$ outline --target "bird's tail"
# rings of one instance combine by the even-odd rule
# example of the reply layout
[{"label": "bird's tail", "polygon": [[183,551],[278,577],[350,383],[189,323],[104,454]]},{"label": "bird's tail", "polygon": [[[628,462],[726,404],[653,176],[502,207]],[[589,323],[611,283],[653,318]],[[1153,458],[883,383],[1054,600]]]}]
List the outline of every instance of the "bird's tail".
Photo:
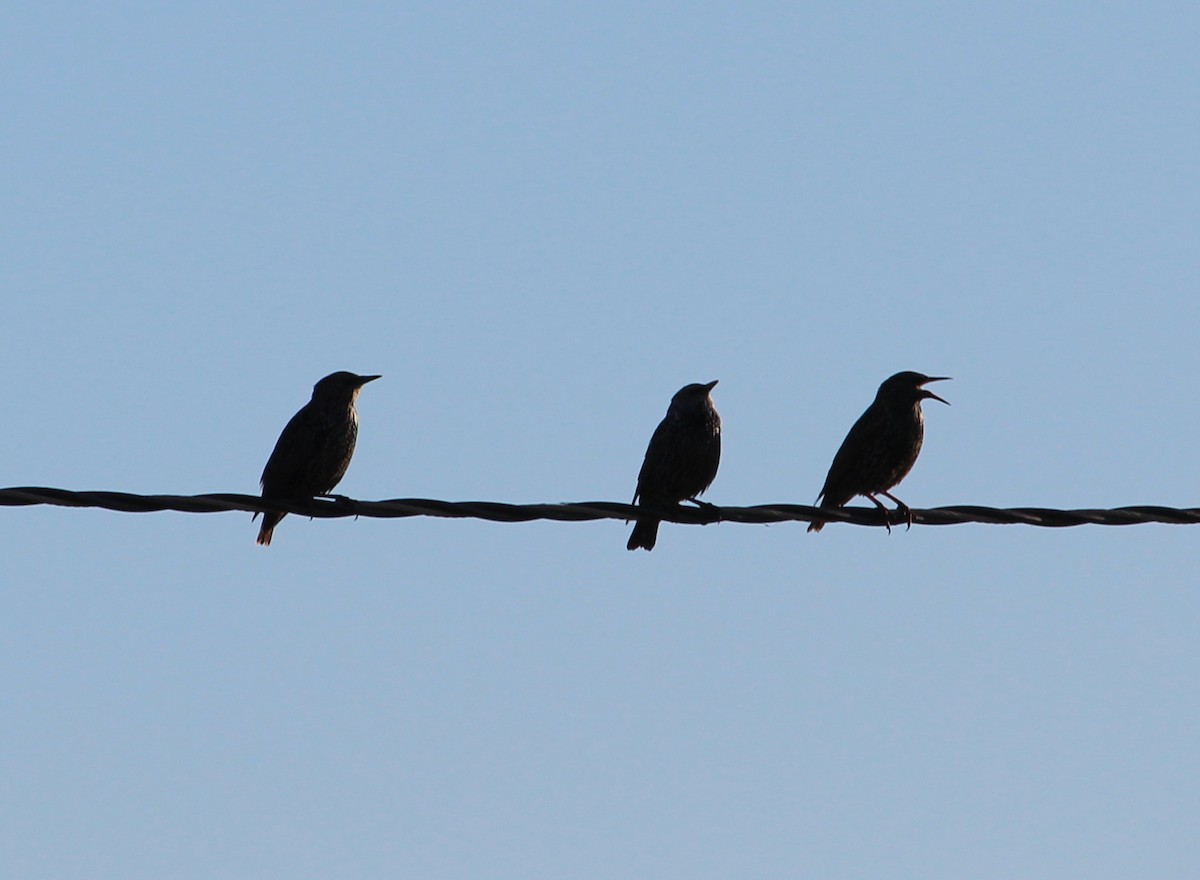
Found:
[{"label": "bird's tail", "polygon": [[263,523],[258,534],[256,543],[259,545],[270,546],[275,526],[281,521],[285,514],[272,512],[263,513]]},{"label": "bird's tail", "polygon": [[627,549],[632,551],[641,548],[651,551],[655,545],[660,521],[656,519],[637,519],[627,544]]}]

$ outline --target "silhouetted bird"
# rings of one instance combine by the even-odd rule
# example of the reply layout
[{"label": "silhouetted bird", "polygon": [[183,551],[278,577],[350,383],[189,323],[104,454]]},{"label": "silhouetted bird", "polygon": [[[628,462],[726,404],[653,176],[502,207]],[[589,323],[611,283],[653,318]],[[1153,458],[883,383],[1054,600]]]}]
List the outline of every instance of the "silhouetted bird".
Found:
[{"label": "silhouetted bird", "polygon": [[[912,526],[912,512],[906,505],[888,491],[900,483],[913,467],[922,448],[924,428],[921,400],[928,399],[949,403],[923,387],[927,383],[946,380],[950,377],[929,377],[911,370],[894,375],[882,383],[873,402],[852,427],[835,456],[817,501],[822,507],[841,507],[857,495],[864,495],[887,515],[887,509],[874,495],[881,494],[893,500]],[[808,532],[820,531],[825,522],[815,521],[808,526]]]},{"label": "silhouetted bird", "polygon": [[[720,419],[709,395],[717,380],[708,383],[687,385],[674,395],[666,415],[652,435],[639,475],[633,502],[652,505],[668,505],[694,499],[708,488],[716,476],[720,455]],[[660,519],[638,518],[626,547],[630,550],[641,548],[652,550],[655,545]]]},{"label": "silhouetted bird", "polygon": [[[311,400],[294,415],[284,428],[264,469],[261,479],[262,498],[274,500],[301,502],[329,493],[343,477],[350,463],[357,439],[358,421],[355,402],[362,385],[381,377],[375,374],[365,377],[341,370],[323,378],[314,386]],[[274,528],[286,514],[267,512],[257,538],[257,544],[270,545]]]}]

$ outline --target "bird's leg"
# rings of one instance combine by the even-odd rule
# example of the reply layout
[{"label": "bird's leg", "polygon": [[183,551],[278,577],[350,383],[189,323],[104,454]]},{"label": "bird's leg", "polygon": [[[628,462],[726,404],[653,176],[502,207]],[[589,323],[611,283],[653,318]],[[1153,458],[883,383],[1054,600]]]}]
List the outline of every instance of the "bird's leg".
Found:
[{"label": "bird's leg", "polygon": [[864,497],[868,498],[884,515],[884,522],[886,530],[890,535],[890,511],[872,494],[867,493]]},{"label": "bird's leg", "polygon": [[886,490],[881,493],[896,503],[898,512],[905,516],[907,524],[906,531],[910,529],[914,521],[914,516],[912,510],[902,501]]}]

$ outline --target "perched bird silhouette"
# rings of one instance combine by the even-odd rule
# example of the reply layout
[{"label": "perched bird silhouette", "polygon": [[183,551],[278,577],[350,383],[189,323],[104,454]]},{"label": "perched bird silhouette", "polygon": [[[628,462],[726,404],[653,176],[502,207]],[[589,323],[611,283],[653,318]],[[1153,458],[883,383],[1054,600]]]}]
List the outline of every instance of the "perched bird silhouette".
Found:
[{"label": "perched bird silhouette", "polygon": [[[925,398],[949,403],[923,386],[927,383],[946,380],[951,377],[930,377],[917,372],[907,371],[895,374],[882,383],[873,402],[853,425],[835,456],[817,501],[823,508],[841,507],[857,495],[863,495],[886,514],[888,509],[874,496],[881,494],[893,500],[912,526],[912,512],[906,505],[888,491],[900,483],[915,464],[923,443],[924,425],[921,403]],[[808,532],[820,531],[825,522],[815,521],[808,526]]]},{"label": "perched bird silhouette", "polygon": [[[713,482],[719,466],[721,422],[709,394],[717,384],[715,380],[706,384],[690,384],[679,390],[673,397],[666,415],[652,435],[639,474],[633,502],[645,505],[667,505],[695,499]],[[627,544],[628,551],[643,548],[649,551],[655,546],[660,519],[638,518]]]},{"label": "perched bird silhouette", "polygon": [[[284,428],[262,473],[261,482],[263,499],[297,502],[309,501],[315,496],[330,493],[345,474],[354,451],[358,430],[358,420],[355,403],[362,385],[381,377],[377,375],[363,376],[341,370],[325,377],[314,385],[311,400],[294,415]],[[256,540],[259,545],[270,545],[274,529],[286,514],[267,512]]]}]

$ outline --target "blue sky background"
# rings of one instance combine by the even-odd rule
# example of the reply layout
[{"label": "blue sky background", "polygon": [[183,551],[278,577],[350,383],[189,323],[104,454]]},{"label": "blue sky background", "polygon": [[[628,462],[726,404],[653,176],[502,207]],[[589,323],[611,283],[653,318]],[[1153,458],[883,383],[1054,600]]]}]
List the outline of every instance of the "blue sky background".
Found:
[{"label": "blue sky background", "polygon": [[[340,490],[355,497],[509,501],[628,500],[649,435],[680,385],[714,379],[726,435],[713,503],[811,502],[840,441],[884,377],[904,368],[954,377],[928,411],[925,454],[898,494],[912,505],[1197,505],[1200,135],[1200,10],[1188,3],[457,4],[49,4],[7,7],[0,32],[4,430],[0,434],[0,484],[173,493],[252,491],[279,431],[321,376],[338,369],[385,375],[362,394],[359,452]],[[501,525],[469,521],[284,521],[265,551],[248,517],[25,508],[0,511],[0,861],[18,878],[637,877],[1028,878],[1186,876],[1200,861],[1197,540],[1194,527],[946,527],[893,532],[845,526],[664,526],[654,553],[627,553],[622,523]]]}]

